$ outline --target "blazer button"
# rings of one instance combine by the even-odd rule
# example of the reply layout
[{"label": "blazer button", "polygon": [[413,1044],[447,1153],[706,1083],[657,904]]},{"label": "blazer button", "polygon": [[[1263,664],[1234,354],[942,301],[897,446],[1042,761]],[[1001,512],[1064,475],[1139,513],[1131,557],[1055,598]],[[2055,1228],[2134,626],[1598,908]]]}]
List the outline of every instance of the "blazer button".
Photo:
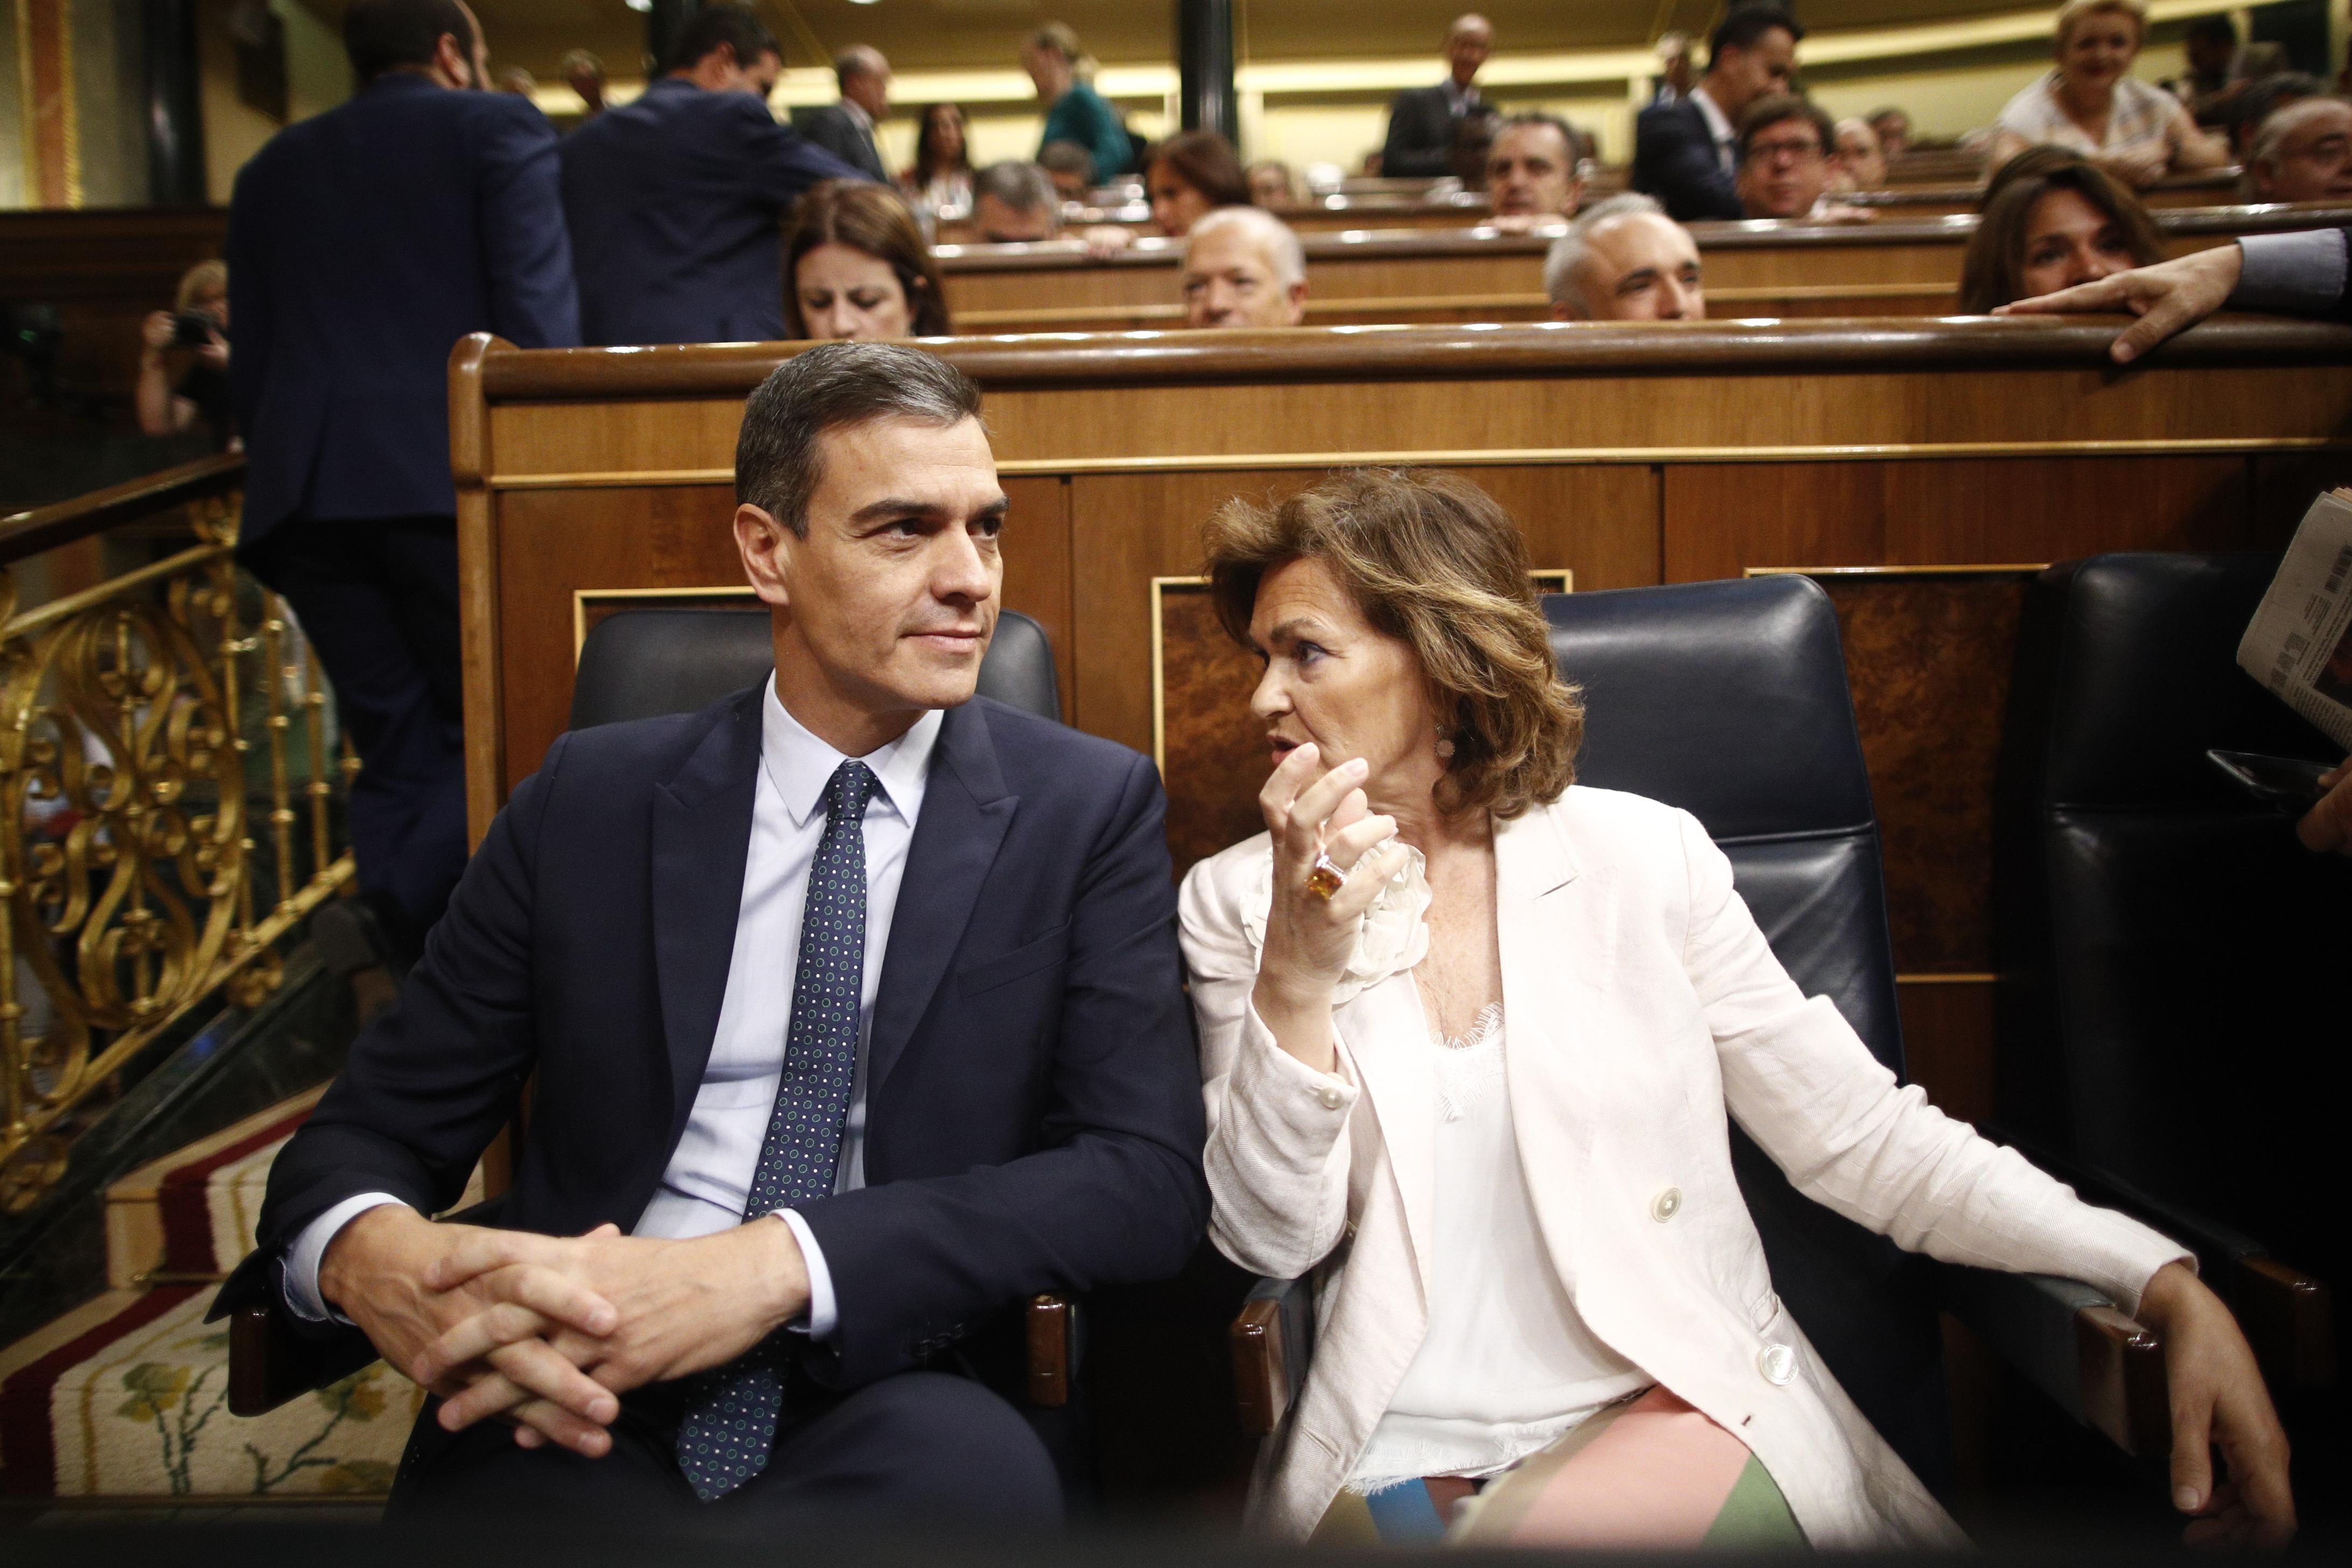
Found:
[{"label": "blazer button", "polygon": [[1343,1104],[1345,1098],[1343,1090],[1335,1084],[1327,1084],[1318,1092],[1318,1099],[1326,1109],[1337,1110]]},{"label": "blazer button", "polygon": [[1797,1371],[1797,1361],[1793,1350],[1786,1344],[1773,1343],[1765,1346],[1759,1355],[1758,1363],[1759,1371],[1766,1380],[1777,1386],[1783,1386],[1792,1382]]},{"label": "blazer button", "polygon": [[1662,1224],[1669,1221],[1678,1214],[1683,1205],[1683,1195],[1677,1187],[1669,1187],[1657,1194],[1651,1206],[1652,1218]]}]

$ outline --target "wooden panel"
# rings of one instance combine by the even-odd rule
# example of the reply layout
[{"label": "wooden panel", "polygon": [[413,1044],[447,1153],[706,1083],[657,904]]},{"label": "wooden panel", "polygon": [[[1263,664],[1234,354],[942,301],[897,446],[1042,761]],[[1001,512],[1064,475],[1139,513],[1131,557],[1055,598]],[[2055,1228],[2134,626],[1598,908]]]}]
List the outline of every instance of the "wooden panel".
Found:
[{"label": "wooden panel", "polygon": [[[566,728],[571,700],[573,639],[573,594],[583,589],[731,587],[744,581],[730,526],[734,505],[731,489],[712,484],[503,492],[497,500],[499,691],[505,713],[502,791],[509,792],[538,766],[549,744]],[[1039,620],[1054,638],[1066,713],[1074,683],[1066,487],[1060,479],[1014,477],[1004,483],[1013,508],[1003,603]]]},{"label": "wooden panel", "polygon": [[[1079,476],[1073,480],[1073,580],[1087,585],[1075,607],[1078,672],[1076,722],[1081,728],[1148,752],[1152,745],[1149,579],[1194,574],[1202,564],[1201,529],[1216,508],[1236,495],[1263,502],[1279,499],[1320,479],[1327,470],[1318,467],[1295,469]],[[1646,465],[1481,467],[1469,474],[1527,529],[1533,564],[1570,569],[1580,590],[1658,582],[1657,475]]]},{"label": "wooden panel", "polygon": [[1952,983],[1906,983],[1898,984],[1897,1001],[1904,1033],[1907,1076],[1925,1089],[1933,1103],[1957,1120],[1979,1123],[1994,1110],[1993,1038],[1994,985],[1982,980]]}]

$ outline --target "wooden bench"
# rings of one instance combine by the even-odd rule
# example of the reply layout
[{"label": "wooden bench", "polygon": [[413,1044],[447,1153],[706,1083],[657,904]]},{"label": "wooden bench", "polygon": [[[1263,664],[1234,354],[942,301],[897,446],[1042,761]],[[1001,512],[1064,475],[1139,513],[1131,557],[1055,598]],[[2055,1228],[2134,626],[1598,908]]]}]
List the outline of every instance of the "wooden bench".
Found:
[{"label": "wooden bench", "polygon": [[[1690,225],[1704,255],[1710,312],[1719,318],[1948,314],[1954,310],[1961,259],[1977,219],[1957,216],[1825,226],[1777,221]],[[1307,236],[1309,325],[1540,321],[1549,313],[1540,283],[1541,260],[1557,233],[1516,236],[1473,228],[1446,231],[1397,230]],[[1177,282],[1181,244],[1155,238],[1103,261],[1071,245],[942,247],[938,253],[956,324],[962,332],[1113,331],[1181,324]],[[2234,206],[2169,211],[2156,215],[2173,255],[2220,244],[2239,234],[2336,226],[2352,220],[2352,208],[2315,204],[2304,207]]]},{"label": "wooden bench", "polygon": [[[1907,217],[1975,212],[1981,199],[1985,182],[1979,178],[1946,184],[1890,185],[1881,190],[1853,193],[1839,198],[1849,205]],[[2168,176],[2139,194],[2143,204],[2152,210],[2230,205],[2237,201],[2242,170],[2232,167]]]}]

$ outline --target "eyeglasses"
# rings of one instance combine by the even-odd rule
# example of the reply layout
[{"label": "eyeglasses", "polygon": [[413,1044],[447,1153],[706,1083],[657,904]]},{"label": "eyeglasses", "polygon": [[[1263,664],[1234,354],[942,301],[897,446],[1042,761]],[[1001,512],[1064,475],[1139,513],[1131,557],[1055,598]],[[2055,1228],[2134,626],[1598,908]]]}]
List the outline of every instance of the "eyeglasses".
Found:
[{"label": "eyeglasses", "polygon": [[1747,156],[1760,161],[1769,161],[1782,157],[1800,162],[1822,157],[1823,150],[1818,140],[1805,140],[1757,141],[1749,144]]}]

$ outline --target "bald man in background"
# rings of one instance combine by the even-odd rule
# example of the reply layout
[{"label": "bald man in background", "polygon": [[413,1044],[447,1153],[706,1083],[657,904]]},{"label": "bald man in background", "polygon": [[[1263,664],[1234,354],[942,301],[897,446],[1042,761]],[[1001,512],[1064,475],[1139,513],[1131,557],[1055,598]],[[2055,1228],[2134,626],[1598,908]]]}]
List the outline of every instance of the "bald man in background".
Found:
[{"label": "bald man in background", "polygon": [[834,59],[840,100],[812,112],[799,127],[807,139],[878,183],[887,183],[889,178],[877,144],[876,127],[889,114],[889,88],[893,74],[885,56],[870,46],[857,45],[845,49]]},{"label": "bald man in background", "polygon": [[2269,203],[2352,200],[2352,103],[2338,96],[2302,100],[2272,112],[2255,134],[2245,174],[2253,200]]},{"label": "bald man in background", "polygon": [[1492,25],[1482,16],[1467,14],[1455,18],[1449,26],[1444,48],[1449,64],[1449,79],[1434,87],[1402,91],[1392,100],[1389,127],[1381,155],[1381,174],[1391,177],[1438,177],[1449,174],[1448,155],[1455,132],[1466,116],[1487,109],[1474,79],[1492,50],[1494,37]]},{"label": "bald man in background", "polygon": [[1643,321],[1700,320],[1706,317],[1699,251],[1686,230],[1668,217],[1654,198],[1632,192],[1599,202],[1579,217],[1546,257],[1544,278],[1555,321]]},{"label": "bald man in background", "polygon": [[1307,290],[1303,249],[1292,230],[1259,207],[1219,207],[1195,224],[1187,237],[1181,283],[1189,328],[1278,328],[1302,325]]}]

